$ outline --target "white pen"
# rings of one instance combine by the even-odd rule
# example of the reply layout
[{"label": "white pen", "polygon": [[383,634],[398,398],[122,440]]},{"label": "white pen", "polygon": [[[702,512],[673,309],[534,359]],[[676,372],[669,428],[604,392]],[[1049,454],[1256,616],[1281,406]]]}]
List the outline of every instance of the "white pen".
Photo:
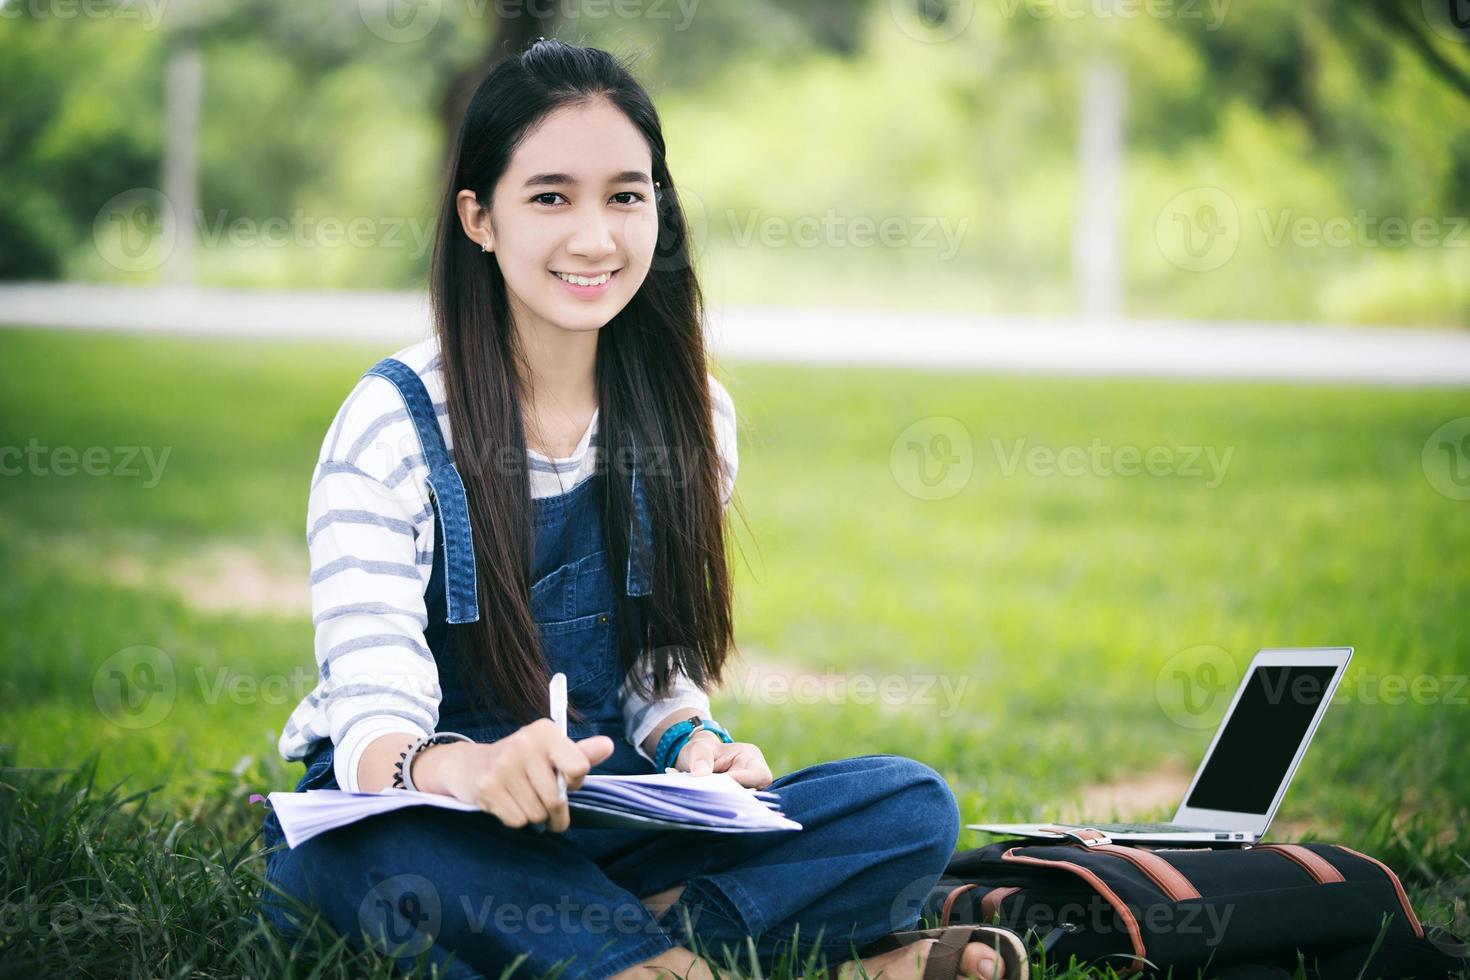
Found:
[{"label": "white pen", "polygon": [[[550,708],[551,718],[564,738],[567,734],[567,706],[566,677],[564,673],[558,672],[550,680]],[[560,801],[565,802],[567,798],[564,775],[557,769],[557,782]]]},{"label": "white pen", "polygon": [[[558,672],[551,678],[549,687],[550,717],[564,737],[567,733],[566,708],[566,678],[564,673]],[[564,802],[568,801],[564,775],[557,768],[556,772],[559,801]],[[537,833],[544,833],[548,825],[548,821],[536,821],[529,826]]]}]

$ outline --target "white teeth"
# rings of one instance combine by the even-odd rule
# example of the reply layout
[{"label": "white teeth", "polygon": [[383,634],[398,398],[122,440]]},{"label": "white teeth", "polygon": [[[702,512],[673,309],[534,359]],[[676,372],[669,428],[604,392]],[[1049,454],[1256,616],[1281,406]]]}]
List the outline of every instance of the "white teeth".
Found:
[{"label": "white teeth", "polygon": [[575,284],[585,286],[594,286],[603,284],[609,280],[611,273],[604,273],[596,277],[590,278],[581,276],[566,274],[557,272],[553,273],[565,281]]}]

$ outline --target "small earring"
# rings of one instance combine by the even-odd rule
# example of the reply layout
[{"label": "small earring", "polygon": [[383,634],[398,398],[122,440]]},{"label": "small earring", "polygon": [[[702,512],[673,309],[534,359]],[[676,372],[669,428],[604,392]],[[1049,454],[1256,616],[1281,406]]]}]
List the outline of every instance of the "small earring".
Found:
[{"label": "small earring", "polygon": [[489,240],[487,239],[482,245],[482,253],[489,253]]}]

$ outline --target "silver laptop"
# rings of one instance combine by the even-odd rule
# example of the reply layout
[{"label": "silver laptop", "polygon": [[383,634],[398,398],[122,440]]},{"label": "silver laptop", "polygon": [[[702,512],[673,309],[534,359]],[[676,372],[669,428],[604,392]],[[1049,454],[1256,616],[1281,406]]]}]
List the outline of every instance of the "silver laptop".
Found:
[{"label": "silver laptop", "polygon": [[1071,839],[1090,845],[1112,841],[1169,843],[1250,844],[1262,839],[1329,704],[1352,655],[1351,647],[1261,650],[1253,657],[1173,819],[1163,823],[969,824],[968,828],[998,834],[1050,839]]}]

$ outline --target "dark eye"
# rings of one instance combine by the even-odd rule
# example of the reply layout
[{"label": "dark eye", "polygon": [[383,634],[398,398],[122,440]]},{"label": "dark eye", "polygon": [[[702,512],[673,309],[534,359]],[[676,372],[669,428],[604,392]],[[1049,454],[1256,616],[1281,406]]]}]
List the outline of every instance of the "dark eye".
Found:
[{"label": "dark eye", "polygon": [[541,202],[541,199],[551,197],[563,197],[559,192],[545,192],[534,196],[531,200],[534,202]]},{"label": "dark eye", "polygon": [[631,197],[635,200],[623,202],[618,202],[630,205],[641,203],[647,199],[642,193],[634,191],[627,192],[620,192],[614,195],[614,198],[621,197]]}]

